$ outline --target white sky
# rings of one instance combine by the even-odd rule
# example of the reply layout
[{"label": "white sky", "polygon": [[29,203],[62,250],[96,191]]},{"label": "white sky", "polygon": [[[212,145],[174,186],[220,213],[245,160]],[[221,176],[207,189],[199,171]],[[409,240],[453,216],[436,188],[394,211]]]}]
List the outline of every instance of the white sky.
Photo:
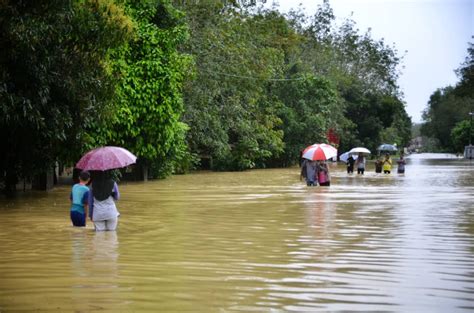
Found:
[{"label": "white sky", "polygon": [[[390,47],[393,43],[401,56],[407,51],[402,64],[402,74],[398,82],[405,96],[406,109],[413,122],[421,122],[421,111],[426,108],[429,97],[436,89],[450,85],[455,85],[458,79],[454,72],[466,58],[467,54],[468,42],[474,42],[474,0],[330,0],[330,4],[334,11],[338,24],[353,13],[352,17],[361,33],[371,28],[372,37],[377,40],[383,38]],[[322,0],[268,0],[267,5],[278,3],[281,11],[286,12],[291,8],[297,8],[300,3],[308,15],[313,15]]]}]

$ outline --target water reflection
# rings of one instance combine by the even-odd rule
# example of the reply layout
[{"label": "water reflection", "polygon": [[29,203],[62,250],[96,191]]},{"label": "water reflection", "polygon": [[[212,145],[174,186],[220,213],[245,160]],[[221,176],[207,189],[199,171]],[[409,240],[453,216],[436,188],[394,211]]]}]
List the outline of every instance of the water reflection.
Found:
[{"label": "water reflection", "polygon": [[87,266],[89,262],[86,262],[89,252],[89,233],[81,229],[75,229],[70,233],[71,239],[71,257],[72,255],[71,265],[75,272],[75,276],[81,277],[88,276],[90,274]]},{"label": "water reflection", "polygon": [[331,234],[334,227],[336,211],[335,208],[335,203],[331,201],[324,195],[331,192],[326,188],[322,188],[316,192],[309,192],[307,197],[304,203],[307,207],[306,214],[306,221],[308,225],[308,229],[311,230],[311,234],[317,239],[323,240],[328,239]]},{"label": "water reflection", "polygon": [[70,288],[72,302],[71,305],[73,309],[78,311],[104,309],[109,310],[116,308],[125,309],[124,302],[120,300],[120,288],[118,279],[119,275],[117,262],[119,255],[119,246],[118,237],[116,232],[96,232],[79,229],[74,228],[71,232],[71,263],[73,271],[73,281]]},{"label": "water reflection", "polygon": [[68,188],[59,188],[41,197],[31,196],[13,203],[0,202],[0,311],[20,310],[111,311],[317,311],[466,312],[474,309],[473,291],[474,253],[474,167],[460,159],[426,159],[415,156],[407,160],[406,175],[375,173],[369,163],[365,176],[347,175],[344,166],[331,165],[332,180],[330,188],[308,187],[298,180],[298,168],[251,171],[242,173],[203,173],[181,176],[145,184],[121,184],[121,225],[117,232],[95,233],[91,228],[79,230],[70,226],[67,201]]},{"label": "water reflection", "polygon": [[[330,190],[322,189],[311,192],[304,201],[307,206],[307,220],[311,231],[309,236],[302,236],[299,240],[302,244],[299,251],[295,253],[304,269],[302,278],[309,284],[304,288],[300,287],[294,290],[300,296],[306,293],[307,297],[312,298],[312,304],[316,308],[323,308],[324,304],[336,300],[347,304],[347,309],[352,305],[369,310],[377,307],[397,305],[392,298],[392,291],[384,288],[384,284],[392,284],[397,282],[397,278],[391,270],[397,261],[398,257],[391,247],[396,246],[397,220],[393,215],[393,207],[366,205],[362,203],[355,205],[340,201],[341,198],[350,198],[345,186],[341,186],[341,179],[338,186]],[[294,310],[299,309],[304,310],[309,308],[307,303],[303,301],[292,304],[288,308]],[[353,178],[349,178],[349,182],[353,182]],[[382,197],[379,193],[375,197]]]}]

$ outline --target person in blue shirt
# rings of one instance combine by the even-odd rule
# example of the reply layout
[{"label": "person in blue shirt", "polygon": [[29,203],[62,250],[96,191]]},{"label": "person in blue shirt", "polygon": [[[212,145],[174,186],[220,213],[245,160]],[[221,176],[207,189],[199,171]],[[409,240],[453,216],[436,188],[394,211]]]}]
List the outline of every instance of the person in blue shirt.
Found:
[{"label": "person in blue shirt", "polygon": [[90,175],[88,171],[82,171],[79,176],[79,183],[74,185],[70,194],[71,205],[70,214],[71,219],[73,226],[82,227],[86,226],[86,219],[88,212],[89,193],[89,189],[87,185],[90,179]]}]

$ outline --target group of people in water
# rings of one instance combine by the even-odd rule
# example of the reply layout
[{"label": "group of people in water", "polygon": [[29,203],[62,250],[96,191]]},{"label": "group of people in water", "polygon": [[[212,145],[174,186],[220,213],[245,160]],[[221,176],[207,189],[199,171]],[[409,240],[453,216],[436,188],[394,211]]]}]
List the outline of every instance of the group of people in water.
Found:
[{"label": "group of people in water", "polygon": [[[321,186],[330,186],[330,176],[328,167],[326,161],[313,161],[304,159],[301,164],[301,168],[300,179],[304,178],[308,186],[315,186],[319,184]],[[366,167],[366,158],[363,153],[359,153],[357,157],[349,156],[347,160],[347,173],[351,175],[356,167],[358,175],[364,175]],[[392,171],[392,160],[390,154],[388,153],[383,157],[378,158],[375,162],[375,172],[378,173],[390,174]],[[397,169],[397,173],[402,174],[405,172],[405,166],[406,162],[402,153],[397,161],[398,166]]]},{"label": "group of people in water", "polygon": [[[357,173],[363,175],[365,171],[366,161],[366,157],[361,152],[355,159],[351,154],[347,161],[347,174],[353,173],[354,169],[354,164],[357,169]],[[389,153],[388,153],[383,157],[378,158],[375,162],[375,172],[379,173],[390,174],[392,170],[392,161],[391,157]],[[398,164],[397,173],[402,174],[405,172],[405,166],[406,162],[403,155],[402,153],[397,163]]]}]

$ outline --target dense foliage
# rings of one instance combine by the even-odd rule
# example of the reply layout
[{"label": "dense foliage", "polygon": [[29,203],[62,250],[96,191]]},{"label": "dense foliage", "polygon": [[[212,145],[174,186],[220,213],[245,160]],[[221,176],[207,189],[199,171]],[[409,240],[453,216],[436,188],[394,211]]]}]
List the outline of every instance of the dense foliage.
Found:
[{"label": "dense foliage", "polygon": [[274,9],[265,9],[256,1],[212,1],[132,0],[10,1],[0,1],[0,79],[1,137],[7,152],[0,157],[0,176],[13,184],[17,177],[28,177],[52,168],[56,162],[73,163],[88,149],[102,145],[121,145],[138,155],[145,177],[149,167],[154,177],[163,177],[174,172],[182,172],[194,165],[203,168],[234,170],[273,166],[287,166],[298,162],[300,150],[311,143],[332,141],[341,152],[359,145],[373,149],[382,142],[398,143],[402,147],[410,138],[410,124],[397,83],[399,58],[395,49],[371,38],[370,32],[361,35],[351,19],[337,27],[332,10],[326,1],[311,18],[297,11],[284,15]]},{"label": "dense foliage", "polygon": [[[304,36],[304,42],[301,56],[303,64],[311,69],[315,75],[323,76],[333,82],[337,87],[340,103],[339,108],[331,112],[337,131],[341,137],[340,148],[341,152],[356,146],[365,146],[372,150],[382,142],[396,143],[400,146],[406,145],[410,138],[410,130],[411,122],[404,108],[397,82],[399,73],[397,69],[400,61],[396,49],[386,46],[383,40],[377,41],[371,38],[370,30],[364,34],[360,35],[353,21],[347,20],[339,27],[334,26],[334,16],[331,8],[326,1],[319,9],[313,17],[307,18],[295,12],[293,22]],[[343,118],[338,117],[339,113]]]},{"label": "dense foliage", "polygon": [[0,171],[6,182],[7,191],[12,191],[18,177],[27,178],[51,168],[57,159],[68,160],[83,150],[84,130],[101,119],[109,104],[109,100],[114,91],[114,77],[110,68],[109,51],[123,43],[131,32],[130,20],[124,15],[122,10],[111,1],[56,1],[52,0],[24,1],[0,1],[0,136],[4,153],[0,153]]},{"label": "dense foliage", "polygon": [[277,34],[272,34],[266,28],[265,21],[260,18],[238,10],[232,6],[227,7],[215,2],[206,2],[185,7],[191,31],[191,37],[184,50],[195,57],[196,79],[188,81],[184,91],[185,109],[184,122],[189,125],[188,142],[191,151],[203,158],[212,160],[211,167],[223,169],[244,169],[264,164],[266,159],[281,152],[283,145],[282,138],[283,134],[279,127],[281,121],[276,112],[280,104],[278,99],[270,92],[271,84],[268,79],[278,76],[282,71],[281,65],[283,57],[282,52],[270,43]]},{"label": "dense foliage", "polygon": [[402,147],[409,141],[411,122],[405,111],[397,83],[399,58],[395,49],[386,46],[383,41],[374,41],[368,32],[360,36],[353,21],[348,20],[340,27],[335,26],[332,10],[326,1],[312,17],[307,17],[300,12],[293,12],[286,16],[272,9],[249,8],[205,2],[189,5],[177,2],[186,13],[192,37],[182,49],[195,57],[196,77],[187,83],[184,91],[185,103],[185,113],[183,121],[189,125],[188,142],[191,150],[203,159],[212,159],[211,168],[237,169],[268,166],[285,166],[297,162],[300,150],[309,144],[328,141],[327,134],[332,129],[341,139],[340,151],[344,151],[356,145],[362,145],[373,149],[382,142],[396,143]]},{"label": "dense foliage", "polygon": [[117,88],[117,109],[112,121],[107,130],[108,137],[106,142],[126,147],[137,155],[144,170],[145,179],[151,166],[153,176],[166,176],[173,172],[176,160],[186,162],[187,152],[184,140],[186,125],[179,121],[183,110],[181,91],[181,86],[190,66],[190,58],[177,52],[177,45],[183,42],[187,36],[187,28],[183,23],[182,14],[166,2],[131,1],[127,3],[127,12],[133,20],[136,26],[136,37],[113,55],[116,57],[115,64],[122,76]]},{"label": "dense foliage", "polygon": [[439,143],[438,147],[433,147],[442,150],[456,152],[462,152],[465,146],[469,144],[471,127],[471,124],[469,112],[474,112],[474,44],[470,43],[466,60],[456,72],[460,80],[455,87],[450,86],[436,90],[430,97],[427,107],[423,113],[424,123],[421,128],[421,134],[434,139]]}]

